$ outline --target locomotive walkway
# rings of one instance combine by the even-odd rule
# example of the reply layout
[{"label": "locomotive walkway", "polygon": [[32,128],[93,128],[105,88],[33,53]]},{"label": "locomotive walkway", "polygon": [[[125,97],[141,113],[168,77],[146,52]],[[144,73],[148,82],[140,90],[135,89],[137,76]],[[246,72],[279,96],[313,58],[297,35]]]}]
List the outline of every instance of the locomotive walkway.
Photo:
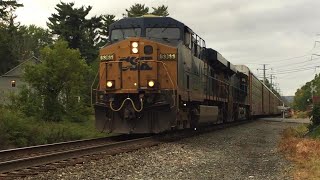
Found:
[{"label": "locomotive walkway", "polygon": [[281,132],[286,128],[291,127],[298,126],[300,123],[287,123],[274,118],[271,119],[267,118],[249,123],[227,128],[169,143],[163,143],[159,145],[113,156],[107,155],[97,160],[84,162],[75,166],[71,166],[50,171],[26,178],[28,179],[280,179],[292,179],[289,173],[291,166],[278,151],[277,147]]}]

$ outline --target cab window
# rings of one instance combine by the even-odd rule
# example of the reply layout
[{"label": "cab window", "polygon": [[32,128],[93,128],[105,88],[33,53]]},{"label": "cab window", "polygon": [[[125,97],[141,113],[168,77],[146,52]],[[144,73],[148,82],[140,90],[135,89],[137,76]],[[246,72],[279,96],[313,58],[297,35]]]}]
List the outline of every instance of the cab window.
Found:
[{"label": "cab window", "polygon": [[176,40],[180,39],[180,29],[178,28],[146,28],[146,37],[152,38],[167,39],[172,39]]},{"label": "cab window", "polygon": [[128,37],[140,37],[141,35],[141,28],[130,28],[128,29],[116,29],[112,30],[111,35],[111,41],[115,41],[122,40]]}]

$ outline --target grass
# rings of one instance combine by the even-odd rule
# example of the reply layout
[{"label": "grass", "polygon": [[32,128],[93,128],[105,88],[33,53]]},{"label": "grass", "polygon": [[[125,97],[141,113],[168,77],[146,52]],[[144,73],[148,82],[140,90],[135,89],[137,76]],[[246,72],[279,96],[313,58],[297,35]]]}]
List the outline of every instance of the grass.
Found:
[{"label": "grass", "polygon": [[320,179],[320,139],[314,139],[310,137],[305,138],[304,136],[308,131],[307,125],[302,125],[296,128],[289,128],[284,130],[282,134],[282,138],[279,147],[280,151],[284,153],[285,157],[291,161],[295,164],[293,175],[294,179],[300,180],[301,179]]},{"label": "grass", "polygon": [[292,117],[293,118],[297,119],[300,118],[298,119],[303,118],[308,118],[309,116],[308,117],[308,112],[304,111],[296,111]]},{"label": "grass", "polygon": [[38,120],[32,117],[27,117],[21,113],[4,108],[0,108],[0,149],[12,148],[44,144],[75,140],[91,138],[102,137],[107,135],[105,133],[101,133],[96,130],[94,126],[94,119],[92,116],[89,120],[82,122],[72,122],[67,120],[59,122],[49,122]]},{"label": "grass", "polygon": [[312,132],[309,133],[309,136],[316,139],[320,139],[320,126],[315,127],[312,131]]}]

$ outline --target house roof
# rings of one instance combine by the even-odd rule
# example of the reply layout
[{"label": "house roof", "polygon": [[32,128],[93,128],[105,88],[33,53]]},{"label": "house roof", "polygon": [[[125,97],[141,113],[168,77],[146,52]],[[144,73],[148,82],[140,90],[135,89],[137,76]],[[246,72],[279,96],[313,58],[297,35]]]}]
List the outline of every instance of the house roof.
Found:
[{"label": "house roof", "polygon": [[34,56],[30,57],[29,59],[25,60],[18,65],[13,68],[1,76],[0,77],[20,77],[21,73],[18,71],[19,69],[20,68],[25,64],[28,62],[32,61],[30,60],[35,60],[36,64],[38,62],[40,62],[38,58]]}]

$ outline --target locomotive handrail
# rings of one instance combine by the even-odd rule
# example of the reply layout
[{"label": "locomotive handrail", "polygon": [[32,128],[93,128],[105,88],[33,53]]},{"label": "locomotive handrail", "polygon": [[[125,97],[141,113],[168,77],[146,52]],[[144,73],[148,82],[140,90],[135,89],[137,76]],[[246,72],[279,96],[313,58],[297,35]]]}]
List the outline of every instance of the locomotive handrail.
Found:
[{"label": "locomotive handrail", "polygon": [[[173,95],[174,93],[173,98],[173,106],[170,107],[172,108],[176,106],[176,96],[174,88],[176,88],[173,86],[175,86],[171,77],[166,67],[166,64],[164,62],[160,61],[155,61],[157,62],[161,62],[163,66],[164,67],[167,74],[171,83],[172,83],[173,87]],[[178,90],[178,86],[176,83],[176,87]]]},{"label": "locomotive handrail", "polygon": [[205,74],[204,75],[206,76],[217,81],[222,83],[226,85],[230,85],[231,84],[224,81],[218,79],[212,76]]},{"label": "locomotive handrail", "polygon": [[[100,70],[98,70],[98,71],[93,82],[91,86],[91,107],[93,103],[92,101],[93,99],[92,95],[93,93],[93,87],[96,80],[99,74]],[[98,92],[97,94],[98,91],[97,91],[100,85],[99,81],[96,88],[95,99],[96,102],[98,98],[97,96]],[[104,71],[103,72],[104,74]]]},{"label": "locomotive handrail", "polygon": [[[93,96],[92,98],[93,94],[93,87],[96,80],[98,76],[99,72],[99,70],[98,70],[94,79],[91,86],[91,95],[90,93],[91,97],[91,107],[93,104]],[[97,102],[97,97],[96,100]],[[98,84],[99,84],[99,83],[98,82]],[[97,88],[96,87],[96,89],[97,89]],[[97,94],[97,93],[96,92],[96,94]]]}]

